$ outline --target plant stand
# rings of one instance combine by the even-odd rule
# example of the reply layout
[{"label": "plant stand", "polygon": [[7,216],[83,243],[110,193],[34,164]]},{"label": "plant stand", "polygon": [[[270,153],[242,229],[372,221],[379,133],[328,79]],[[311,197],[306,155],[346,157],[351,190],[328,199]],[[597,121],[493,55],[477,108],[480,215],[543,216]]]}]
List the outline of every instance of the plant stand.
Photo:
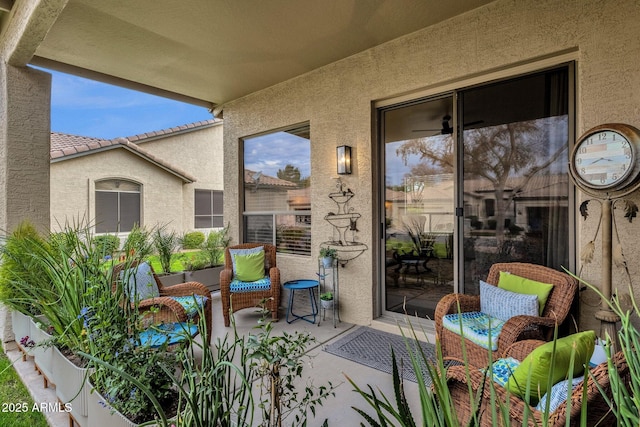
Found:
[{"label": "plant stand", "polygon": [[322,315],[318,322],[318,326],[320,326],[321,320],[325,320],[326,312],[328,310],[332,310],[333,318],[333,325],[335,329],[337,326],[337,322],[341,322],[339,311],[339,290],[338,267],[338,260],[334,258],[332,264],[328,267],[320,260],[318,264],[318,277],[319,293],[331,290],[333,294],[333,300],[321,300]]}]

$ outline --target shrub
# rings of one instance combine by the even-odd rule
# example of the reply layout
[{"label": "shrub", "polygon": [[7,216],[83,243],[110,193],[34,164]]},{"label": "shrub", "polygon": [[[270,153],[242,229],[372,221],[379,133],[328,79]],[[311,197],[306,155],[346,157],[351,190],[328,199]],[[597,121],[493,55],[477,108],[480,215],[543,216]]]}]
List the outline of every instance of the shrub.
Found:
[{"label": "shrub", "polygon": [[212,231],[208,236],[206,241],[203,246],[203,250],[210,266],[214,266],[222,264],[222,260],[225,249],[229,246],[231,239],[228,235],[229,229],[229,224],[223,228],[217,231]]},{"label": "shrub", "polygon": [[8,236],[0,247],[0,259],[3,263],[0,267],[0,300],[12,308],[25,314],[39,314],[34,305],[39,303],[31,298],[30,289],[37,288],[45,289],[47,283],[43,265],[34,258],[34,253],[50,250],[49,246],[45,239],[40,235],[29,221],[23,221],[12,234]]},{"label": "shrub", "polygon": [[151,240],[151,232],[143,228],[136,225],[129,234],[123,246],[124,254],[131,255],[136,255],[138,258],[143,259],[147,258],[152,252],[153,246]]},{"label": "shrub", "polygon": [[186,233],[185,234],[182,239],[182,247],[185,249],[197,249],[201,247],[205,240],[205,236],[203,232],[197,231]]},{"label": "shrub", "polygon": [[104,235],[99,235],[94,237],[94,243],[97,250],[106,256],[110,256],[114,254],[118,250],[120,246],[120,240],[117,236],[113,235],[106,234]]}]

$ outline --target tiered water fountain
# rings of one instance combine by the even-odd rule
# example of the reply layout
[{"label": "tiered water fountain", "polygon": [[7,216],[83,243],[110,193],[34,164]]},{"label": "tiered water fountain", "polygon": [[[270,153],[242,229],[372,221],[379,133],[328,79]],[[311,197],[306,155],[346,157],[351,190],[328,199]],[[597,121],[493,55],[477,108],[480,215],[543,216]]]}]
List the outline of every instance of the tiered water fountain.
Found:
[{"label": "tiered water fountain", "polygon": [[337,192],[330,193],[329,197],[338,205],[338,213],[330,212],[323,218],[330,223],[335,229],[333,240],[321,243],[321,247],[335,249],[338,254],[337,261],[344,267],[349,261],[358,257],[369,248],[365,244],[355,241],[355,234],[357,231],[357,221],[362,215],[353,211],[353,208],[348,208],[348,203],[355,194],[348,188],[346,189],[344,184],[339,177],[336,184]]}]

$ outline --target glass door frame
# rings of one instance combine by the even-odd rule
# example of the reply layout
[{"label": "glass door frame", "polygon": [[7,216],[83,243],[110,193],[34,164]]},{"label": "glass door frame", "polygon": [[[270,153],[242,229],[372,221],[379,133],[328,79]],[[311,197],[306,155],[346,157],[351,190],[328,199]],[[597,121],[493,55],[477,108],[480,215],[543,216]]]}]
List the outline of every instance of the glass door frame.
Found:
[{"label": "glass door frame", "polygon": [[[386,239],[386,209],[385,205],[386,197],[386,186],[385,182],[386,160],[385,150],[383,113],[392,109],[450,97],[452,101],[451,123],[453,124],[454,156],[458,158],[457,129],[457,90],[448,91],[439,91],[435,93],[396,98],[382,104],[374,106],[374,133],[377,142],[374,157],[374,170],[378,171],[374,177],[374,183],[377,193],[379,209],[377,218],[379,226],[376,234],[374,229],[375,241],[380,242],[376,247],[377,253],[374,258],[378,260],[377,278],[378,282],[374,295],[375,299],[374,310],[374,319],[380,316],[389,316],[393,318],[404,318],[405,314],[390,311],[386,311],[386,281],[385,277],[386,261],[385,251]],[[458,216],[456,207],[459,199],[458,190],[458,166],[457,162],[453,169],[454,181],[453,207],[455,212],[454,216],[453,265],[454,285],[451,292],[458,292],[457,287],[459,270],[457,253],[459,245],[458,229],[463,217]]]}]

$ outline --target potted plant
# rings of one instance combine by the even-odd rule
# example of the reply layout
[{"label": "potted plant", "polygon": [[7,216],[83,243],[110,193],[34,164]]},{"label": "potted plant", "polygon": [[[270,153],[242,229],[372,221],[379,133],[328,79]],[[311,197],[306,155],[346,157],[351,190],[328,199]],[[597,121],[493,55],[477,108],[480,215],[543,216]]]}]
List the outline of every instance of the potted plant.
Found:
[{"label": "potted plant", "polygon": [[333,292],[329,291],[321,294],[320,295],[321,307],[324,309],[330,309],[333,307],[334,301],[334,297]]},{"label": "potted plant", "polygon": [[322,247],[320,250],[320,255],[319,255],[322,261],[323,266],[326,268],[330,268],[333,264],[333,260],[338,258],[338,253],[336,249],[328,247]]}]

